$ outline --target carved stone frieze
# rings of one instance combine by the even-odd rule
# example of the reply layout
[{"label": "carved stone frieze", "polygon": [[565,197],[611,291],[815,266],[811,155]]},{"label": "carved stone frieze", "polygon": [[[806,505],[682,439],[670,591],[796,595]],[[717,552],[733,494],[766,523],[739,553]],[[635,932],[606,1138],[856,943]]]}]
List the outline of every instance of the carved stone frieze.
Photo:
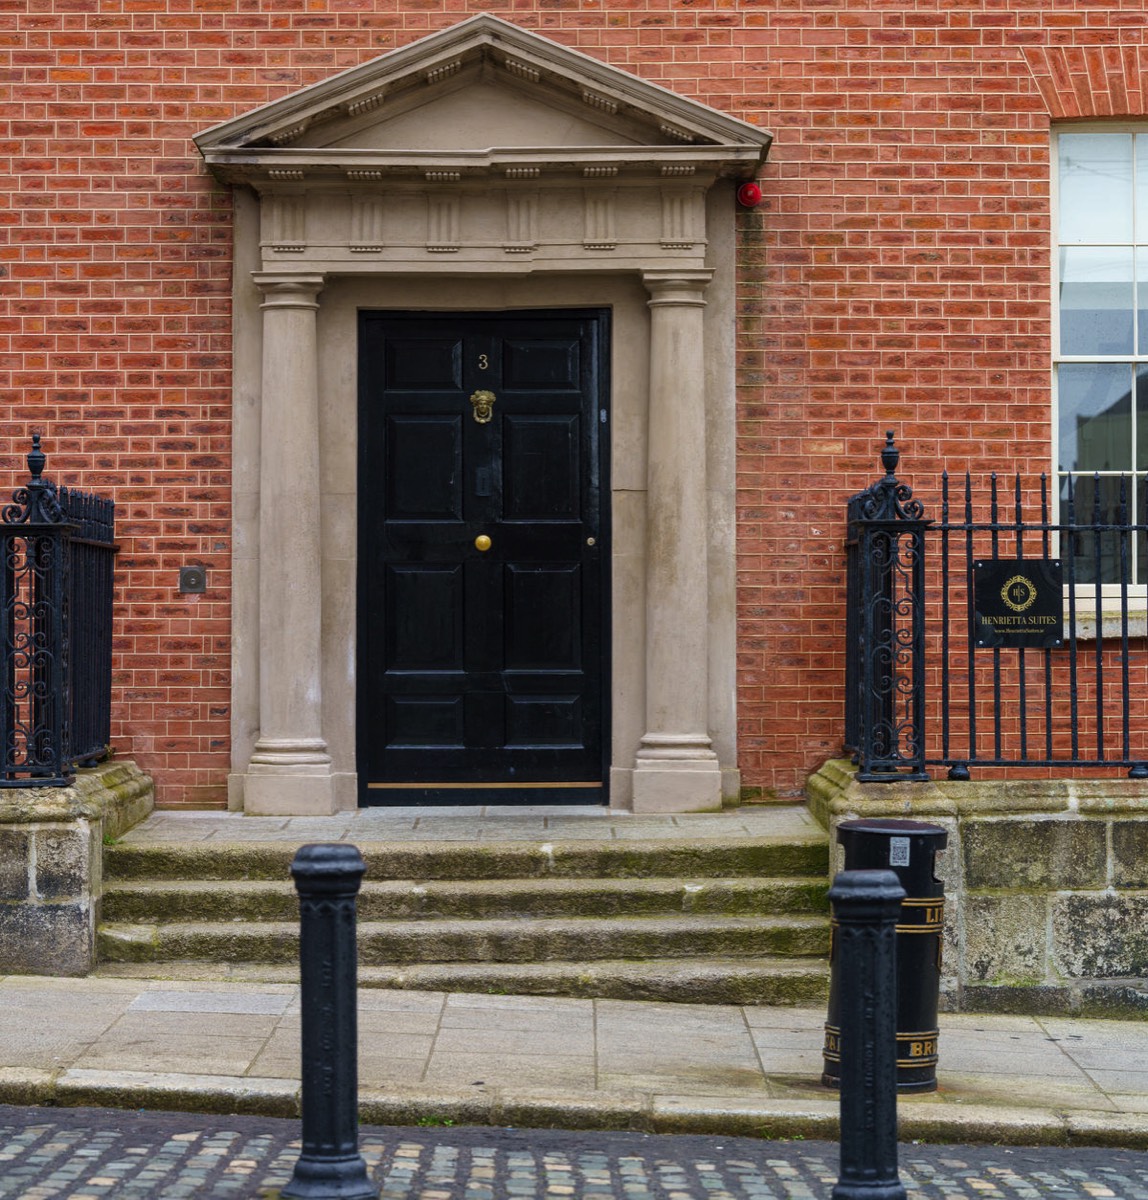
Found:
[{"label": "carved stone frieze", "polygon": [[537,239],[538,203],[539,199],[537,191],[509,191],[506,193],[507,239],[502,249],[508,253],[527,253],[536,249]]},{"label": "carved stone frieze", "polygon": [[461,203],[458,194],[445,194],[429,193],[427,197],[427,232],[426,249],[433,253],[456,253],[459,249],[459,238]]},{"label": "carved stone frieze", "polygon": [[688,250],[704,239],[704,191],[699,188],[686,188],[679,187],[662,190],[662,218],[661,247],[668,250]]},{"label": "carved stone frieze", "polygon": [[304,193],[273,193],[265,198],[263,207],[265,228],[264,240],[274,251],[282,253],[302,253],[306,248],[306,231],[307,199]]},{"label": "carved stone frieze", "polygon": [[584,193],[584,228],[583,245],[585,249],[609,251],[616,249],[617,244],[616,221],[616,210],[617,194],[615,190],[587,189]]},{"label": "carved stone frieze", "polygon": [[354,193],[351,198],[350,251],[357,253],[378,252],[384,247],[384,227],[385,203],[382,196],[374,193]]}]

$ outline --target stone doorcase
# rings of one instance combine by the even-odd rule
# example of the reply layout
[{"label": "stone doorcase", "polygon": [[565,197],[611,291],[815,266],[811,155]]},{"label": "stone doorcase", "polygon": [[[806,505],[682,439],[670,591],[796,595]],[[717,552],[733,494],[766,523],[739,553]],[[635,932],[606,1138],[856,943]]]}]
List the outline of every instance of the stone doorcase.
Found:
[{"label": "stone doorcase", "polygon": [[703,811],[736,794],[734,502],[735,186],[758,173],[772,135],[488,15],[481,15],[201,134],[196,141],[209,167],[235,196],[234,371],[234,493],[235,509],[232,806],[253,813],[327,813],[355,805],[356,313],[361,309],[450,311],[594,307],[611,309],[612,664],[610,805],[642,811]]}]

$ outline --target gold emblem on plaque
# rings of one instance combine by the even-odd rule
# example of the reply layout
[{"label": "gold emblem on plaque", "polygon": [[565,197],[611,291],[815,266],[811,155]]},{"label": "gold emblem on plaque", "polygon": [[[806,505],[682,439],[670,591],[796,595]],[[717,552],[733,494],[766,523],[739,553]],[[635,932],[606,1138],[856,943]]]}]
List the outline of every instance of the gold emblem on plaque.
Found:
[{"label": "gold emblem on plaque", "polygon": [[1037,598],[1037,590],[1032,581],[1022,575],[1018,574],[1010,578],[1001,589],[1000,596],[1006,606],[1015,612],[1020,613],[1025,611],[1034,604]]},{"label": "gold emblem on plaque", "polygon": [[496,398],[494,393],[488,390],[479,390],[470,395],[470,401],[473,407],[473,414],[476,422],[482,424],[489,423],[492,418],[492,411]]}]

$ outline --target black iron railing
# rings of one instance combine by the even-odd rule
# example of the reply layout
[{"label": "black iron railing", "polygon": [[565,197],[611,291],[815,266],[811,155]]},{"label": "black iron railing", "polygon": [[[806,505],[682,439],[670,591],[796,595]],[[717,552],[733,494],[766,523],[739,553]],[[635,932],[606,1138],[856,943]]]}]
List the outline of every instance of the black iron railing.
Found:
[{"label": "black iron railing", "polygon": [[[910,487],[895,480],[896,454],[890,433],[883,454],[887,477],[850,501],[847,556],[846,745],[855,752],[861,779],[924,779],[927,766],[947,766],[950,779],[968,779],[970,767],[1125,767],[1133,777],[1148,778],[1148,487],[1132,476],[1065,478],[1056,514],[1045,475],[1031,487],[1018,474],[1003,485],[994,473],[981,488],[966,474],[961,485],[941,476],[940,522],[928,522]],[[869,516],[875,491],[900,496],[899,508],[886,505],[879,521]],[[925,605],[925,586],[937,601]]]},{"label": "black iron railing", "polygon": [[110,736],[114,538],[114,506],[112,501],[61,487],[42,477],[45,461],[38,434],[27,458],[31,479],[13,493],[13,502],[2,510],[2,582],[0,586],[0,787],[57,786],[67,784],[77,765],[94,763],[107,755]]}]

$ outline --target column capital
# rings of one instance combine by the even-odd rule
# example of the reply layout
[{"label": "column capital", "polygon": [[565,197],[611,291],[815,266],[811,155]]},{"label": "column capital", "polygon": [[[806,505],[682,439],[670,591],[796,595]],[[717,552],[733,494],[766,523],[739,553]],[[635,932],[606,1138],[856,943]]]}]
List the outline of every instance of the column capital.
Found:
[{"label": "column capital", "polygon": [[702,307],[706,302],[704,294],[714,275],[713,270],[689,270],[660,269],[643,271],[642,276],[643,282],[650,294],[649,307],[668,305]]},{"label": "column capital", "polygon": [[265,296],[261,308],[318,308],[317,296],[325,285],[325,275],[317,272],[297,272],[252,272],[252,280]]}]

